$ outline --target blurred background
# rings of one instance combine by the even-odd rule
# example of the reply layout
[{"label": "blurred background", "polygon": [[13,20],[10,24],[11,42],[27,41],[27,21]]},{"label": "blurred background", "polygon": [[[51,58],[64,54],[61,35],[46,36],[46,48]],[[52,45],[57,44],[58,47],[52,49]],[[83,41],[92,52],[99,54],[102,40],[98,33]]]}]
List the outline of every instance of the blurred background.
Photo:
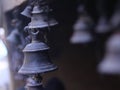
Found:
[{"label": "blurred background", "polygon": [[[47,36],[48,40],[48,44],[51,48],[49,52],[50,56],[52,60],[59,68],[58,70],[43,75],[43,83],[47,90],[120,90],[120,25],[120,0],[48,0],[50,6],[53,10],[53,17],[60,23],[56,27],[52,27],[50,31]],[[27,37],[28,33],[24,31],[24,27],[30,22],[30,19],[23,16],[23,15],[19,14],[24,10],[28,3],[28,0],[0,0],[0,90],[25,90],[24,88],[26,80],[26,76],[20,75],[17,73],[23,63],[24,56],[22,51],[25,46],[29,41]]]}]

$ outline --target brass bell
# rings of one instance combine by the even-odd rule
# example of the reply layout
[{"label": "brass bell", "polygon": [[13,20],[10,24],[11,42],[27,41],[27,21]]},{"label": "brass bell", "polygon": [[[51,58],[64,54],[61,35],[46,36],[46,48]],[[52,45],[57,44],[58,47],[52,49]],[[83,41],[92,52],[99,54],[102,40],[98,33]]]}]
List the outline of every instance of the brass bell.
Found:
[{"label": "brass bell", "polygon": [[32,74],[43,73],[51,71],[56,69],[57,67],[53,64],[52,63],[49,57],[47,52],[49,49],[49,48],[45,43],[38,41],[31,41],[33,42],[29,44],[24,48],[23,53],[24,51],[24,61],[23,65],[19,71],[20,74],[29,74],[27,75]]},{"label": "brass bell", "polygon": [[7,41],[14,44],[18,44],[19,42],[18,38],[17,37],[19,36],[19,32],[18,29],[14,29],[6,39]]},{"label": "brass bell", "polygon": [[103,74],[120,74],[120,33],[117,33],[115,34],[107,41],[106,46],[106,52],[104,58],[100,64],[98,66],[98,72],[102,73]]},{"label": "brass bell", "polygon": [[111,26],[109,22],[107,20],[105,16],[101,16],[99,20],[98,19],[98,23],[95,30],[96,30],[97,33],[105,33],[110,31],[111,30]]},{"label": "brass bell", "polygon": [[74,44],[85,43],[92,41],[92,36],[89,30],[90,28],[91,30],[92,23],[91,25],[92,22],[90,17],[88,16],[80,16],[80,17],[75,24],[73,28],[74,28],[74,31],[72,36],[70,40],[70,42]]},{"label": "brass bell", "polygon": [[44,12],[43,8],[42,10],[41,8],[43,7],[39,8],[39,6],[35,5],[32,12],[32,16],[31,21],[28,25],[28,28],[32,29],[35,28],[43,28],[56,25],[57,24],[59,23],[54,19],[50,17],[49,18],[47,12]]},{"label": "brass bell", "polygon": [[26,7],[22,13],[21,11],[21,14],[29,18],[31,18],[32,6],[30,6],[30,5]]}]

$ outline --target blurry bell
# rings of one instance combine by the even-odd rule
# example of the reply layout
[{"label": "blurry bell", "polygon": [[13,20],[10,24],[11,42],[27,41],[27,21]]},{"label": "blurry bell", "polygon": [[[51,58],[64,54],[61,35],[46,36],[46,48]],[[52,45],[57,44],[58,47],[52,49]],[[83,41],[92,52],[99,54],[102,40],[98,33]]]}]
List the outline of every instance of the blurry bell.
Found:
[{"label": "blurry bell", "polygon": [[21,14],[29,18],[31,18],[32,6],[30,6],[30,5],[26,7],[22,13],[21,11]]},{"label": "blurry bell", "polygon": [[98,66],[98,72],[104,74],[120,74],[120,33],[117,33],[115,34],[107,41],[106,46],[106,52],[105,56],[103,60]]},{"label": "blurry bell", "polygon": [[91,29],[92,25],[92,21],[90,17],[88,16],[80,16],[80,17],[75,24],[73,28],[74,28],[74,31],[72,36],[70,40],[70,42],[74,44],[85,43],[92,41],[92,39],[93,39],[91,34],[89,30]]},{"label": "blurry bell", "polygon": [[111,30],[111,26],[107,20],[106,17],[100,17],[100,18],[96,27],[96,33],[105,33],[110,31]]},{"label": "blurry bell", "polygon": [[118,27],[120,24],[120,11],[116,11],[113,15],[111,19],[111,24],[113,27],[114,28]]},{"label": "blurry bell", "polygon": [[28,26],[28,28],[32,29],[35,28],[45,28],[51,26],[53,26],[59,23],[54,19],[48,16],[48,13],[43,10],[43,9],[38,6],[34,6],[32,13],[32,17],[31,21]]},{"label": "blurry bell", "polygon": [[14,29],[6,39],[7,39],[7,41],[13,44],[18,44],[19,42],[17,37],[19,36],[19,32],[18,29]]}]

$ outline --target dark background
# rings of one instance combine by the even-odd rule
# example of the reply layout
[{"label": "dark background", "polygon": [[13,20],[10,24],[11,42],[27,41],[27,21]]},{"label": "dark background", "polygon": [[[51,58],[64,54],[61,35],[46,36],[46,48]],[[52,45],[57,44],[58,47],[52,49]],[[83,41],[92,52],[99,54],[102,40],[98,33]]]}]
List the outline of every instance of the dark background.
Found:
[{"label": "dark background", "polygon": [[[80,1],[74,0],[53,0],[50,5],[53,8],[53,12],[54,16],[59,23],[60,24],[56,27],[52,28],[48,35],[48,43],[51,48],[50,53],[51,57],[53,60],[53,62],[57,64],[59,68],[57,71],[53,72],[43,75],[44,77],[44,81],[45,85],[47,80],[48,81],[50,78],[55,77],[59,78],[63,83],[66,89],[67,90],[119,90],[120,88],[120,80],[119,75],[114,75],[116,76],[110,75],[103,75],[98,73],[97,70],[97,66],[100,62],[101,61],[104,54],[104,46],[106,41],[109,37],[115,30],[112,32],[105,34],[95,34],[94,29],[91,30],[92,33],[94,37],[94,41],[90,43],[85,44],[81,44],[75,45],[70,44],[69,40],[72,35],[73,29],[73,25],[75,22],[78,16],[77,10],[76,10],[78,5]],[[87,11],[94,21],[96,26],[96,24],[99,16],[99,14],[96,8],[96,3],[99,1],[97,0],[87,0],[86,7]],[[105,7],[106,10],[108,15],[108,19],[113,13],[113,8],[117,0],[103,0],[106,2]],[[12,11],[14,10],[12,10],[6,13],[7,20],[10,21],[11,21],[13,17],[12,16]],[[19,17],[24,23],[23,22],[23,27],[30,21],[24,17],[20,15]],[[20,12],[25,8],[26,4],[26,3],[18,7],[16,7],[20,9],[19,13]],[[8,25],[9,29],[7,32],[8,35],[11,32],[12,28],[10,25],[10,22],[8,22]]]}]

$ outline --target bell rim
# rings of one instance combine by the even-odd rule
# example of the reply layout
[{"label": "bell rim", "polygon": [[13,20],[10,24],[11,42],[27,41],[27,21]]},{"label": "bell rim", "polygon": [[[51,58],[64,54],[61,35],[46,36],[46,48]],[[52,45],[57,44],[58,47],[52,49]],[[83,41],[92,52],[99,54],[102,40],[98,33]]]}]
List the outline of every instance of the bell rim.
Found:
[{"label": "bell rim", "polygon": [[[26,75],[31,75],[38,74],[42,74],[54,71],[58,69],[59,68],[55,65],[50,66],[54,68],[47,67],[49,68],[45,70],[43,70],[39,68],[39,70],[30,70],[22,68],[18,71],[19,74]],[[45,69],[44,67],[43,69]]]},{"label": "bell rim", "polygon": [[[30,29],[43,28],[50,26],[54,26],[58,24],[57,22],[53,24],[50,24],[46,25],[42,24],[38,26],[39,25],[33,25],[30,23],[27,28]],[[30,24],[31,24],[31,25],[30,26]]]}]

